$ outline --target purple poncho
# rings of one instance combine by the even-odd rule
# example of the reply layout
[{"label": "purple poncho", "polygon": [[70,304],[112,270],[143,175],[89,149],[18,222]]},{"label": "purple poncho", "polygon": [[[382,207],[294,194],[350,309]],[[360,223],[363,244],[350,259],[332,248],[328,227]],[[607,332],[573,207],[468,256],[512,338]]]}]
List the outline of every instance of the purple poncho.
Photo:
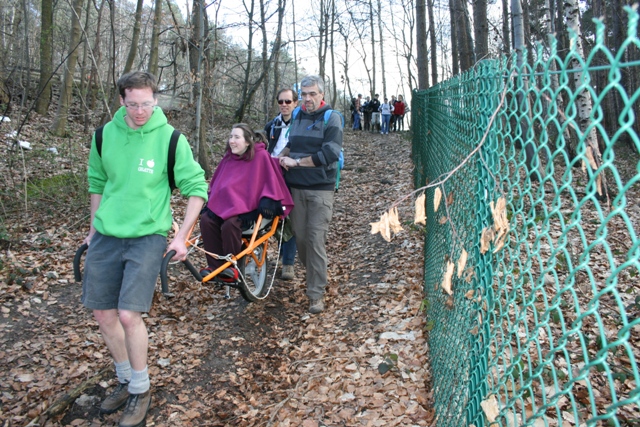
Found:
[{"label": "purple poncho", "polygon": [[255,148],[255,154],[252,160],[243,160],[237,155],[227,152],[216,169],[209,186],[209,197],[207,205],[210,210],[224,220],[234,216],[250,212],[258,208],[260,199],[264,197],[280,201],[285,210],[284,215],[288,215],[293,207],[292,199],[283,177],[282,171],[277,158],[272,158],[265,148],[264,143],[256,143]]}]

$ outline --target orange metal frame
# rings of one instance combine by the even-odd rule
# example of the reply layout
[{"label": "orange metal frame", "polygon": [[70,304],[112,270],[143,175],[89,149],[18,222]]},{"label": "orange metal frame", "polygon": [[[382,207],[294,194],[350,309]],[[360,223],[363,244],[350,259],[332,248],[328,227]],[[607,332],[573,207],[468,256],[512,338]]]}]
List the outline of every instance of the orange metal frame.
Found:
[{"label": "orange metal frame", "polygon": [[[275,234],[280,218],[277,216],[273,219],[269,230],[258,238],[258,235],[260,231],[260,225],[262,222],[262,215],[259,215],[254,228],[253,233],[250,239],[243,237],[242,239],[246,246],[244,250],[232,257],[233,260],[236,261],[249,254],[254,260],[256,264],[260,267],[265,263],[268,246],[268,239]],[[221,272],[232,265],[234,262],[228,261],[221,266],[206,276],[202,278],[202,282],[206,282],[212,280]],[[261,245],[265,245],[264,246],[260,260],[254,255],[254,250]],[[186,241],[187,247],[195,245],[197,238],[191,238]]]}]

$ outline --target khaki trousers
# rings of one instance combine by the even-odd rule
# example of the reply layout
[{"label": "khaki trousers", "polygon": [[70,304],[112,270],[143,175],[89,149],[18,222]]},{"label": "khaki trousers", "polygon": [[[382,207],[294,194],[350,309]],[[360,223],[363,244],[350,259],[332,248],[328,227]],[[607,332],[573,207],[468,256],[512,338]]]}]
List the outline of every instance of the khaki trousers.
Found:
[{"label": "khaki trousers", "polygon": [[334,196],[334,191],[309,190],[292,188],[291,192],[294,203],[294,208],[290,215],[297,246],[299,258],[306,269],[307,285],[306,295],[313,300],[322,298],[327,284],[327,270],[328,260],[326,252],[326,244],[330,222],[332,215]]}]

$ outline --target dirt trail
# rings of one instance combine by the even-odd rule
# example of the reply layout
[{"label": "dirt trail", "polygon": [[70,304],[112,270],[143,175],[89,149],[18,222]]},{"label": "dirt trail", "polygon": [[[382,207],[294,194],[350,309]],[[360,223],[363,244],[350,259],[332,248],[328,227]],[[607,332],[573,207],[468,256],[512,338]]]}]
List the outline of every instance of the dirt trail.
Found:
[{"label": "dirt trail", "polygon": [[[149,367],[154,399],[147,421],[148,426],[357,426],[430,425],[432,414],[429,406],[430,386],[426,359],[425,316],[420,312],[423,256],[421,228],[413,226],[413,206],[408,200],[398,207],[404,230],[388,244],[378,235],[371,235],[369,223],[377,220],[393,201],[412,191],[410,143],[405,134],[384,135],[347,131],[345,137],[346,166],[337,195],[328,246],[330,257],[330,282],[325,313],[308,316],[303,269],[296,263],[296,280],[287,283],[278,279],[265,303],[248,304],[232,289],[230,300],[224,299],[224,291],[197,283],[185,270],[172,270],[172,300],[158,294],[153,309],[146,320],[150,335]],[[72,282],[70,256],[86,230],[79,230],[56,244],[64,256],[52,254],[48,269],[58,271],[55,276],[43,271],[34,274],[44,277],[29,291],[15,289],[10,298],[5,296],[0,326],[1,392],[0,420],[12,420],[14,426],[25,426],[54,401],[110,365],[110,359],[91,316],[79,304],[81,286]],[[117,426],[119,413],[101,419],[96,408],[113,383],[110,375],[90,389],[62,415],[47,422],[46,426]],[[391,370],[381,375],[378,367],[386,358]],[[28,257],[27,246],[14,252],[15,258]]]}]

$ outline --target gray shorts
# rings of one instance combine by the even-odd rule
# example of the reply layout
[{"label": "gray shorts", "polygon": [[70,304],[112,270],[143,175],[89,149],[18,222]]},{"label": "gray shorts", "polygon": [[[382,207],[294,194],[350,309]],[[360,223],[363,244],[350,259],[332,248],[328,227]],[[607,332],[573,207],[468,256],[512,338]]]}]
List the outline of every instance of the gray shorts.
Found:
[{"label": "gray shorts", "polygon": [[166,238],[161,235],[152,235],[136,238],[119,238],[101,235],[97,231],[93,236],[86,256],[83,283],[82,302],[87,308],[97,310],[106,310],[115,309],[139,312],[148,312],[151,307],[155,287],[160,270],[163,256],[166,246]]}]

